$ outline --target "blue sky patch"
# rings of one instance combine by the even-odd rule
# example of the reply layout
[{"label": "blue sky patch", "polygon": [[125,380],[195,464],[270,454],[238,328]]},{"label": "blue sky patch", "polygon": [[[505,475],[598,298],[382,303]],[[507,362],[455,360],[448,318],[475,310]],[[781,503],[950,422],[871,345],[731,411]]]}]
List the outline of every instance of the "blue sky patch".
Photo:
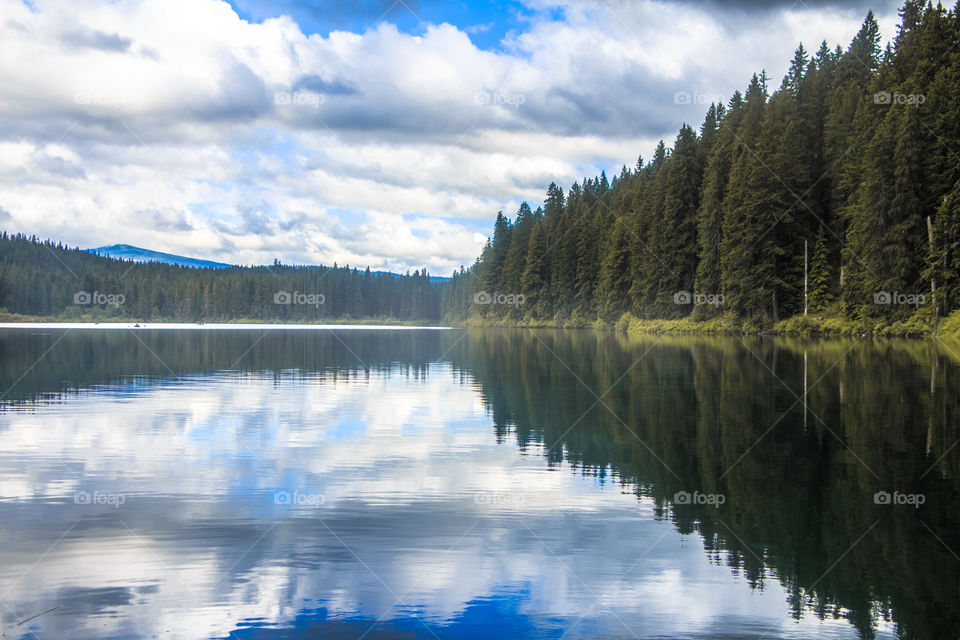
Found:
[{"label": "blue sky patch", "polygon": [[428,0],[283,0],[276,1],[257,0],[228,0],[239,16],[251,22],[258,22],[288,14],[307,35],[318,34],[325,37],[332,31],[340,30],[361,33],[385,21],[396,25],[401,32],[415,35],[423,32],[427,24],[449,23],[468,34],[475,46],[488,50],[500,50],[503,39],[512,31],[523,31],[536,16],[556,18],[562,14],[559,10],[535,10],[516,0],[492,0],[480,2],[440,2]]}]

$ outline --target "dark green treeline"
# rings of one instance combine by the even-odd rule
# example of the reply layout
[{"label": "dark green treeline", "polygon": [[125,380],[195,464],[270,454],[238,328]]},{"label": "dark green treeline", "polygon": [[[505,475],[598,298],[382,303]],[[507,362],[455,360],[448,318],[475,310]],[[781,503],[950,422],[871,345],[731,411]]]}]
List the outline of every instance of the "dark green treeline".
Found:
[{"label": "dark green treeline", "polygon": [[425,270],[399,276],[343,267],[273,265],[266,267],[235,267],[224,269],[202,269],[154,263],[136,263],[99,256],[35,238],[4,233],[0,233],[0,307],[8,312],[32,316],[53,316],[68,319],[119,317],[156,321],[222,321],[242,319],[290,322],[316,322],[324,319],[377,318],[436,323],[440,317],[440,293]]},{"label": "dark green treeline", "polygon": [[[555,183],[549,186],[543,206],[534,211],[524,203],[513,220],[498,214],[492,238],[472,268],[460,271],[444,293],[444,310],[450,322],[478,316],[488,320],[588,319],[615,320],[627,312],[642,318],[710,317],[724,313],[768,323],[803,311],[806,253],[810,311],[856,318],[901,319],[921,308],[946,313],[960,306],[960,99],[960,4],[951,10],[910,0],[901,9],[902,22],[894,42],[881,51],[879,29],[871,11],[846,50],[822,44],[814,53],[800,45],[780,86],[772,87],[765,73],[754,75],[744,93],[737,92],[727,104],[712,104],[699,130],[684,124],[670,148],[661,142],[649,162],[639,161],[608,181],[606,174],[574,184],[566,194]],[[504,294],[489,301],[481,292]],[[885,305],[883,291],[893,299]]]}]

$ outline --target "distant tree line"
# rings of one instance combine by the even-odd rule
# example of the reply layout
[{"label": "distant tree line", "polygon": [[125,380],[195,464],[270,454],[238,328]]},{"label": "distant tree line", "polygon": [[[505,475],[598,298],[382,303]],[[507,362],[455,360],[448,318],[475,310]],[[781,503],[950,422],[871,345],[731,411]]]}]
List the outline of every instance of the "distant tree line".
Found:
[{"label": "distant tree line", "polygon": [[473,267],[458,272],[443,295],[446,319],[616,319],[629,312],[640,318],[706,318],[726,313],[767,323],[807,310],[856,318],[902,318],[923,309],[947,313],[960,305],[960,72],[960,3],[951,11],[916,0],[908,0],[900,12],[902,20],[894,43],[881,52],[878,25],[871,11],[847,50],[822,45],[811,56],[801,43],[780,86],[771,93],[767,73],[754,75],[744,93],[736,92],[727,104],[711,104],[699,132],[684,124],[670,149],[661,141],[649,163],[641,160],[609,181],[605,173],[564,190],[551,183],[543,206],[533,211],[525,202],[512,220],[499,213],[490,240]]},{"label": "distant tree line", "polygon": [[124,318],[194,322],[242,319],[291,322],[316,322],[325,319],[375,318],[436,323],[440,317],[440,292],[425,269],[399,275],[339,266],[289,266],[276,262],[272,266],[217,269],[185,267],[158,263],[140,263],[109,258],[29,236],[0,233],[0,307],[9,313],[66,318]]}]

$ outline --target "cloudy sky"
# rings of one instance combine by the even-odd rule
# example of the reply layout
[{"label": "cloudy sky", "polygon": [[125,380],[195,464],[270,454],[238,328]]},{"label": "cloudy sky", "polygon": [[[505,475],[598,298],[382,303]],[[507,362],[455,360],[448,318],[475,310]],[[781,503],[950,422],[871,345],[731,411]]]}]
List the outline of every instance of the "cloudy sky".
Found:
[{"label": "cloudy sky", "polygon": [[847,46],[871,6],[877,13],[885,39],[895,36],[896,0],[738,0],[493,0],[478,2],[415,0],[234,0],[94,1],[0,0],[0,227],[89,248],[118,243],[234,263],[337,263],[403,271],[424,266],[442,276],[477,256],[499,209],[512,214],[522,199],[538,205],[550,181],[563,185],[649,156],[658,139],[672,140],[683,121],[699,125],[709,101],[726,99],[764,67],[777,85],[798,42],[815,51],[820,41]]}]

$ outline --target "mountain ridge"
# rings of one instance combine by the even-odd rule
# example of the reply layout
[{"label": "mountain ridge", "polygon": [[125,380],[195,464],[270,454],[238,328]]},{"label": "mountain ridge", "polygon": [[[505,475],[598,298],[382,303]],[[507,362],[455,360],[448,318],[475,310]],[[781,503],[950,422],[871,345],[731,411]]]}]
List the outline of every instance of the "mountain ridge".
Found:
[{"label": "mountain ridge", "polygon": [[120,259],[133,260],[137,262],[153,262],[198,268],[213,268],[217,269],[228,268],[235,266],[231,264],[184,256],[146,249],[127,244],[117,244],[87,249],[86,251],[102,256]]},{"label": "mountain ridge", "polygon": [[[196,268],[224,269],[242,266],[203,259],[167,253],[121,243],[117,244],[86,249],[86,251],[100,256],[118,259],[131,260],[138,262],[156,262],[166,264]],[[430,275],[430,280],[435,283],[449,280],[449,277],[443,276]],[[394,272],[378,270],[371,273],[378,274],[389,274],[399,278],[400,274]],[[317,265],[301,265],[305,266],[319,266]]]}]

